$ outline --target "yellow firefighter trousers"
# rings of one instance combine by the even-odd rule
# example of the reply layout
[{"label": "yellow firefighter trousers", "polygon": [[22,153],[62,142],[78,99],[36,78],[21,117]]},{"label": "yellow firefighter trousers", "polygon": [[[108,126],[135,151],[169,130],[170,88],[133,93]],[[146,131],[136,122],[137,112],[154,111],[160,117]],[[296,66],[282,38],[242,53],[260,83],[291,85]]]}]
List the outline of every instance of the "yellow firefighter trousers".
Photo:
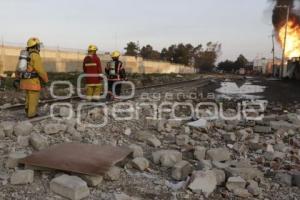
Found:
[{"label": "yellow firefighter trousers", "polygon": [[103,94],[103,86],[102,84],[100,85],[95,85],[97,86],[92,85],[91,87],[91,85],[87,85],[86,88],[86,96],[87,100],[91,101],[92,100],[100,100],[100,96],[102,92]]},{"label": "yellow firefighter trousers", "polygon": [[39,103],[40,91],[26,90],[26,99],[25,108],[27,113],[26,113],[29,118],[33,117],[37,115],[38,103]]}]

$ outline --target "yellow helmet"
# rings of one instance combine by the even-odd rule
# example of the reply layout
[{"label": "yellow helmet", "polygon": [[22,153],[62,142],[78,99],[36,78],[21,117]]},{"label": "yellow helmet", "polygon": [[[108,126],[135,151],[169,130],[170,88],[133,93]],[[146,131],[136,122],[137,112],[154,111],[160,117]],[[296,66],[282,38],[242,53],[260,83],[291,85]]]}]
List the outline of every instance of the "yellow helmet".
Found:
[{"label": "yellow helmet", "polygon": [[38,38],[33,37],[31,38],[27,41],[27,48],[29,48],[35,46],[42,43],[40,41]]},{"label": "yellow helmet", "polygon": [[112,52],[111,56],[112,58],[116,58],[120,57],[121,53],[119,51],[116,51]]},{"label": "yellow helmet", "polygon": [[89,45],[88,50],[89,51],[97,51],[98,49],[96,45]]}]

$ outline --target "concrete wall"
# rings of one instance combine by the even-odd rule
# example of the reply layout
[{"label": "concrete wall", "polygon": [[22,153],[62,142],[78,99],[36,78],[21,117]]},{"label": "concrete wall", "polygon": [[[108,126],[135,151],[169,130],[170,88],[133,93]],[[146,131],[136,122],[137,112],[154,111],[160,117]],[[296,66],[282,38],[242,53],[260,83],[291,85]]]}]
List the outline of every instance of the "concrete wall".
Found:
[{"label": "concrete wall", "polygon": [[[68,51],[58,50],[44,49],[41,51],[41,55],[45,67],[48,72],[82,72],[82,62],[86,54],[81,51]],[[168,62],[161,62],[144,60],[140,57],[122,56],[121,59],[123,62],[128,73],[193,73],[195,72],[193,68],[181,65],[172,64]],[[15,71],[17,65],[19,54],[21,49],[20,47],[6,46],[0,46],[0,74],[2,73],[1,71]],[[103,67],[105,67],[107,62],[111,59],[109,55],[101,54],[100,57]]]}]

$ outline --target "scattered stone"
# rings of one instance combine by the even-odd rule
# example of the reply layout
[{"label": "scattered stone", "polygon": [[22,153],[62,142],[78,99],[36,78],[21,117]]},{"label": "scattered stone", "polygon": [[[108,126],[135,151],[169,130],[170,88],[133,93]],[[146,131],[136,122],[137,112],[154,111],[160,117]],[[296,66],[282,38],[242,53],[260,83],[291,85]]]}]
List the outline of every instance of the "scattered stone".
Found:
[{"label": "scattered stone", "polygon": [[75,116],[75,114],[72,108],[66,107],[61,107],[59,111],[59,113],[60,117],[67,118],[71,117],[69,118],[71,118]]},{"label": "scattered stone", "polygon": [[217,149],[212,149],[208,150],[206,154],[207,158],[213,161],[226,161],[231,159],[231,153],[225,148],[215,148]]},{"label": "scattered stone", "polygon": [[158,148],[157,147],[161,146],[161,142],[154,136],[154,134],[147,131],[143,131],[137,134],[137,140],[145,142],[151,146]]},{"label": "scattered stone", "polygon": [[264,155],[265,159],[269,161],[272,161],[277,158],[282,159],[284,159],[286,155],[284,153],[275,151],[276,152],[265,152]]},{"label": "scattered stone", "polygon": [[216,188],[217,184],[217,180],[214,172],[210,170],[206,171],[194,171],[192,175],[190,183],[188,186],[188,188],[192,190],[195,193],[203,193],[207,198]]},{"label": "scattered stone", "polygon": [[208,120],[203,119],[199,119],[199,120],[191,122],[190,121],[187,125],[191,127],[197,128],[201,128],[205,129],[209,128],[210,125],[209,124],[207,121]]},{"label": "scattered stone", "polygon": [[13,185],[17,185],[24,184],[32,183],[34,178],[34,171],[32,170],[17,170],[17,171],[13,173],[10,179],[10,183]]},{"label": "scattered stone", "polygon": [[4,132],[6,137],[11,137],[14,131],[15,122],[5,121],[3,122],[1,122],[0,125],[0,129],[2,128]]},{"label": "scattered stone", "polygon": [[226,187],[229,191],[233,191],[234,189],[241,188],[245,188],[246,184],[246,181],[240,177],[231,177],[227,180]]},{"label": "scattered stone", "polygon": [[220,169],[212,169],[212,170],[215,174],[217,182],[217,185],[220,186],[224,184],[225,183],[226,175],[224,171]]},{"label": "scattered stone", "polygon": [[62,133],[66,131],[67,130],[67,126],[63,124],[49,123],[51,124],[46,124],[44,127],[44,131],[45,133],[50,135],[55,134]]},{"label": "scattered stone", "polygon": [[17,123],[17,124],[14,128],[14,132],[15,136],[26,136],[30,135],[33,129],[33,125],[28,121],[23,121],[25,122],[21,122]]},{"label": "scattered stone", "polygon": [[204,160],[206,155],[206,149],[205,147],[197,146],[196,145],[194,153],[194,157],[198,160]]},{"label": "scattered stone", "polygon": [[44,136],[37,134],[32,134],[30,138],[30,143],[36,151],[37,150],[41,150],[47,148],[49,144],[48,143],[47,138],[44,137]]},{"label": "scattered stone", "polygon": [[234,132],[231,132],[223,134],[223,138],[225,141],[225,142],[233,144],[231,143],[234,143],[236,140],[236,136]]},{"label": "scattered stone", "polygon": [[198,166],[199,170],[203,170],[204,171],[212,169],[212,164],[211,160],[201,160],[198,162]]},{"label": "scattered stone", "polygon": [[113,168],[112,166],[108,172],[107,171],[104,177],[105,180],[114,181],[118,180],[120,176],[121,172],[121,169],[119,167],[113,166]]},{"label": "scattered stone", "polygon": [[292,175],[291,175],[287,173],[282,172],[278,172],[277,174],[276,172],[275,179],[279,181],[279,183],[283,184],[284,185],[292,186]]},{"label": "scattered stone", "polygon": [[133,167],[141,171],[143,171],[149,167],[149,162],[146,158],[140,157],[138,157],[134,159],[133,158],[132,163]]},{"label": "scattered stone", "polygon": [[89,187],[95,187],[100,184],[103,180],[103,176],[98,176],[84,175],[79,176],[86,182]]},{"label": "scattered stone", "polygon": [[215,168],[220,169],[224,169],[230,166],[231,163],[227,161],[228,162],[220,161],[212,161],[212,166]]},{"label": "scattered stone", "polygon": [[124,132],[125,135],[130,136],[132,132],[130,128],[126,128]]},{"label": "scattered stone", "polygon": [[189,162],[185,161],[184,162],[183,160],[175,164],[172,170],[172,175],[171,175],[173,179],[180,181],[181,180],[185,180],[193,170],[193,168],[191,164]]},{"label": "scattered stone", "polygon": [[299,187],[300,189],[300,172],[296,172],[295,174],[294,172],[292,179],[293,185]]},{"label": "scattered stone", "polygon": [[174,150],[162,150],[152,153],[153,160],[155,164],[159,164],[159,163],[164,167],[172,167],[178,162],[182,160],[182,153],[178,151]]},{"label": "scattered stone", "polygon": [[61,176],[54,178],[50,183],[50,190],[54,192],[55,193],[67,198],[74,200],[79,200],[89,196],[90,192],[88,186],[87,188],[87,183],[80,178],[75,176],[61,175]]},{"label": "scattered stone", "polygon": [[13,152],[8,155],[8,159],[6,163],[6,167],[9,168],[14,168],[18,166],[20,160],[28,156],[23,152]]},{"label": "scattered stone", "polygon": [[290,129],[295,129],[299,127],[299,125],[292,124],[288,122],[282,120],[280,121],[271,121],[270,124],[271,128],[276,130],[283,129],[287,130]]},{"label": "scattered stone", "polygon": [[135,197],[129,196],[128,195],[124,193],[119,193],[121,194],[117,193],[114,193],[113,200],[140,200],[140,199]]},{"label": "scattered stone", "polygon": [[25,147],[29,146],[29,138],[31,137],[27,136],[18,136],[17,138],[17,142],[21,147]]},{"label": "scattered stone", "polygon": [[254,132],[259,133],[263,133],[267,134],[272,132],[272,130],[270,126],[255,126],[254,128]]},{"label": "scattered stone", "polygon": [[251,194],[247,191],[249,190],[241,188],[237,188],[233,190],[234,195],[242,198],[247,198],[251,197]]},{"label": "scattered stone", "polygon": [[134,144],[132,144],[128,147],[133,151],[132,156],[133,154],[133,158],[142,157],[143,157],[143,151],[142,147]]},{"label": "scattered stone", "polygon": [[178,135],[176,138],[176,144],[179,146],[183,146],[188,144],[190,140],[190,137],[187,135]]},{"label": "scattered stone", "polygon": [[5,134],[4,130],[0,127],[0,139],[4,139],[6,135]]},{"label": "scattered stone", "polygon": [[264,176],[262,172],[255,168],[244,168],[230,167],[225,169],[226,174],[230,177],[236,177],[240,176],[243,179],[247,181],[249,180],[253,180],[255,178],[263,178]]},{"label": "scattered stone", "polygon": [[252,180],[251,179],[248,183],[247,189],[249,193],[253,195],[253,196],[257,196],[261,193],[261,189],[259,187],[257,182]]}]

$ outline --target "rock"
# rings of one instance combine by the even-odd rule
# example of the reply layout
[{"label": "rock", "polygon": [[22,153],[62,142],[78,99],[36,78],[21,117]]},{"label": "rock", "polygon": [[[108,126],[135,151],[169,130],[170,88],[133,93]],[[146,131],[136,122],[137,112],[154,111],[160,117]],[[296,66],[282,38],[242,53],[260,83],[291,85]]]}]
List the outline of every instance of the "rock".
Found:
[{"label": "rock", "polygon": [[71,118],[75,116],[75,113],[72,108],[66,107],[61,107],[59,111],[59,112],[60,117],[67,118],[71,117],[69,118]]},{"label": "rock", "polygon": [[295,172],[297,173],[294,173],[292,177],[292,181],[293,185],[299,187],[300,189],[300,172]]},{"label": "rock", "polygon": [[6,163],[6,167],[9,168],[14,168],[18,166],[20,160],[28,156],[23,152],[13,152],[8,155],[8,159]]},{"label": "rock", "polygon": [[153,161],[155,164],[159,164],[159,163],[164,167],[172,167],[178,162],[182,160],[182,153],[178,151],[174,150],[162,150],[152,153]]},{"label": "rock", "polygon": [[13,173],[10,179],[10,183],[13,185],[17,185],[24,184],[32,183],[34,178],[34,171],[32,170],[17,170],[17,171]]},{"label": "rock", "polygon": [[201,170],[205,171],[208,170],[212,169],[212,164],[210,160],[200,160],[198,163],[198,169]]},{"label": "rock", "polygon": [[132,160],[132,166],[136,169],[137,169],[141,171],[143,171],[149,167],[149,161],[145,158],[142,157],[138,157]]},{"label": "rock", "polygon": [[271,144],[267,144],[266,148],[266,152],[273,153],[274,153],[274,149],[272,145]]},{"label": "rock", "polygon": [[114,198],[111,200],[139,200],[141,199],[134,197],[126,195],[128,194],[123,193],[117,194],[119,193],[114,193],[114,197],[113,195]]},{"label": "rock", "polygon": [[88,186],[87,188],[87,183],[80,178],[75,176],[61,175],[61,176],[54,178],[50,183],[50,190],[57,194],[58,194],[69,199],[75,200],[79,200],[88,197],[90,193]]},{"label": "rock", "polygon": [[246,184],[246,181],[240,177],[231,177],[227,180],[226,187],[229,191],[232,191],[237,188],[245,188]]},{"label": "rock", "polygon": [[270,126],[255,126],[254,128],[254,132],[259,133],[263,133],[267,134],[272,132],[272,130]]},{"label": "rock", "polygon": [[284,153],[275,151],[276,152],[265,152],[264,155],[265,159],[269,161],[272,161],[277,158],[282,159],[284,159],[286,155]]},{"label": "rock", "polygon": [[264,176],[262,172],[255,168],[241,168],[233,167],[229,167],[225,169],[226,175],[229,177],[236,177],[240,176],[243,179],[247,181],[249,180],[253,180],[255,178],[263,178]]},{"label": "rock", "polygon": [[107,171],[104,177],[105,180],[114,181],[118,180],[120,176],[121,172],[121,169],[118,167],[114,166],[110,168],[108,172]]},{"label": "rock", "polygon": [[228,162],[221,161],[223,162],[217,161],[212,161],[212,166],[215,168],[220,169],[224,169],[230,166],[231,163],[227,161]]},{"label": "rock", "polygon": [[44,136],[37,134],[32,134],[30,138],[30,143],[36,151],[37,150],[41,150],[47,148],[49,144],[48,143],[47,138],[44,137]]},{"label": "rock", "polygon": [[292,186],[292,175],[291,175],[287,173],[282,172],[278,172],[277,174],[276,172],[275,179],[278,180],[281,184],[285,185]]},{"label": "rock", "polygon": [[236,136],[234,132],[231,132],[223,134],[223,138],[225,141],[225,142],[233,144],[236,140]]},{"label": "rock", "polygon": [[247,198],[251,197],[251,195],[248,191],[248,190],[241,188],[237,188],[233,190],[234,195],[242,198]]},{"label": "rock", "polygon": [[183,146],[188,144],[190,140],[190,137],[187,135],[179,135],[177,136],[176,137],[176,144],[179,146]]},{"label": "rock", "polygon": [[0,129],[2,128],[6,137],[11,137],[14,131],[15,122],[5,121],[3,122],[1,122],[0,125]]},{"label": "rock", "polygon": [[17,123],[17,124],[14,128],[14,132],[15,136],[26,136],[30,135],[33,129],[33,125],[28,121],[23,121],[25,122],[21,122]]},{"label": "rock", "polygon": [[224,184],[225,183],[226,175],[224,171],[220,169],[212,169],[212,170],[215,174],[217,182],[217,185],[220,186]]},{"label": "rock", "polygon": [[191,122],[190,121],[187,125],[191,127],[197,128],[201,128],[206,129],[210,127],[210,126],[206,119],[199,119],[199,120]]},{"label": "rock", "polygon": [[172,169],[172,175],[171,175],[173,179],[180,181],[181,180],[186,180],[186,179],[193,170],[193,168],[191,164],[189,162],[185,161],[184,162],[183,160],[175,164],[173,168]]},{"label": "rock", "polygon": [[288,122],[282,120],[280,121],[271,121],[270,124],[271,128],[277,130],[282,129],[286,130],[290,129],[294,129],[299,128],[300,125],[292,124]]},{"label": "rock", "polygon": [[258,196],[261,192],[261,189],[259,187],[257,182],[252,180],[250,180],[247,187],[248,192],[254,196]]},{"label": "rock", "polygon": [[161,146],[161,142],[154,136],[154,134],[147,131],[143,131],[139,133],[138,133],[136,137],[137,139],[138,140],[144,142],[145,142],[151,146],[156,147],[157,147]]},{"label": "rock", "polygon": [[216,188],[217,184],[217,180],[214,172],[209,170],[207,171],[194,171],[192,175],[190,183],[189,182],[188,188],[192,190],[195,193],[203,193],[207,198]]},{"label": "rock", "polygon": [[194,155],[195,159],[200,160],[204,160],[206,155],[206,149],[205,147],[197,146],[195,148]]},{"label": "rock", "polygon": [[79,176],[87,183],[87,185],[91,187],[95,187],[100,184],[103,180],[103,176],[98,176],[84,175]]},{"label": "rock", "polygon": [[132,144],[128,147],[133,151],[132,155],[134,157],[132,158],[143,157],[143,151],[142,147],[134,144]]},{"label": "rock", "polygon": [[55,134],[62,133],[66,131],[67,130],[67,126],[63,124],[49,123],[51,124],[46,124],[44,127],[44,131],[45,133],[50,135]]},{"label": "rock", "polygon": [[29,138],[31,137],[27,136],[18,136],[17,138],[17,142],[21,147],[25,147],[29,146]]},{"label": "rock", "polygon": [[130,136],[132,132],[130,128],[126,128],[124,132],[125,135]]},{"label": "rock", "polygon": [[1,128],[0,129],[0,139],[4,139],[6,135],[5,134],[4,130]]},{"label": "rock", "polygon": [[226,161],[231,159],[231,153],[225,148],[218,148],[214,149],[211,149],[207,151],[206,155],[209,160],[216,161]]}]

